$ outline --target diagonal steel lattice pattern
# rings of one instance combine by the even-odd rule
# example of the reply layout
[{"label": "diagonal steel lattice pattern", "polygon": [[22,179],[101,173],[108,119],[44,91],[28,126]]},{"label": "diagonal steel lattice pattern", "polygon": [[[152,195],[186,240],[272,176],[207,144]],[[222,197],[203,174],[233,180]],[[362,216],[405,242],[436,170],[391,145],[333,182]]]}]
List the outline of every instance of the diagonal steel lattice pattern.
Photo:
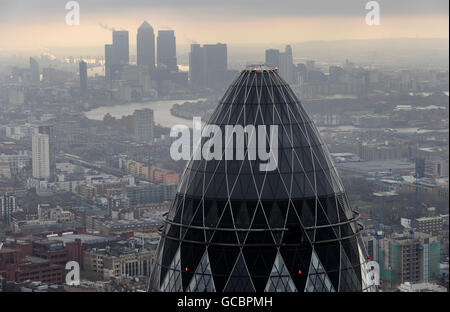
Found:
[{"label": "diagonal steel lattice pattern", "polygon": [[242,71],[226,92],[208,123],[220,126],[223,133],[225,125],[278,125],[278,167],[272,171],[259,171],[259,160],[224,160],[190,160],[185,169],[176,197],[163,226],[162,235],[149,283],[149,291],[192,292],[265,292],[364,291],[370,289],[366,284],[365,251],[360,236],[362,226],[357,222],[358,213],[351,210],[344,189],[329,153],[315,126],[286,82],[272,69],[256,68]]}]

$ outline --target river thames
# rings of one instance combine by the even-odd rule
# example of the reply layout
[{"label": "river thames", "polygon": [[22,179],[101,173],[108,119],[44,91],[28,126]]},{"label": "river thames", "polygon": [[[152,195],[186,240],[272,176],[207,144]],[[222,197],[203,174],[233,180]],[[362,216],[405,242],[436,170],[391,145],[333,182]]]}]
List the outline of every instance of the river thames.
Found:
[{"label": "river thames", "polygon": [[131,115],[137,110],[147,108],[154,110],[154,118],[155,124],[159,124],[161,126],[169,128],[175,125],[185,125],[192,128],[192,121],[173,116],[170,111],[170,110],[174,104],[182,104],[186,102],[196,102],[205,99],[194,99],[192,100],[160,100],[135,103],[129,103],[111,106],[104,106],[85,112],[85,116],[90,119],[97,120],[103,120],[104,116],[109,113],[112,116],[116,118],[120,118],[124,116]]}]

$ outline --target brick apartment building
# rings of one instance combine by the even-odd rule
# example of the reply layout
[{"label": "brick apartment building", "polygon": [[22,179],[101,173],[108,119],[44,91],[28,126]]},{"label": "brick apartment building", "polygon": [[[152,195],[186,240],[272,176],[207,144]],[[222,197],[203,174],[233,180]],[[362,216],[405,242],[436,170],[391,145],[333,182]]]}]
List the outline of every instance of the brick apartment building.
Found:
[{"label": "brick apartment building", "polygon": [[36,240],[28,240],[18,241],[6,244],[0,251],[0,275],[8,281],[17,282],[22,282],[27,280],[45,282],[51,284],[62,284],[66,263],[69,261],[76,261],[82,264],[82,244],[81,240],[77,240],[70,242],[53,241],[45,239],[38,239]]},{"label": "brick apartment building", "polygon": [[5,247],[0,250],[0,275],[8,281],[17,282],[23,282],[27,280],[45,282],[51,284],[62,284],[63,280],[63,274],[64,266],[50,263],[50,260],[28,255],[26,251],[19,249]]}]

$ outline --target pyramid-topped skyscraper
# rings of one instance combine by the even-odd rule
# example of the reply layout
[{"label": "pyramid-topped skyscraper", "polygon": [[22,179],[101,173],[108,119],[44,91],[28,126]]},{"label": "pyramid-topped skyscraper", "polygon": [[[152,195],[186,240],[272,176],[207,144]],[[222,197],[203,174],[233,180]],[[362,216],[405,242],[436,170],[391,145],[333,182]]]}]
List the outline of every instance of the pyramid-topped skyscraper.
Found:
[{"label": "pyramid-topped skyscraper", "polygon": [[[361,227],[357,222],[358,214],[350,208],[344,189],[329,153],[317,129],[288,85],[279,75],[276,69],[258,66],[243,70],[228,89],[209,121],[208,125],[218,125],[224,134],[227,125],[278,127],[277,133],[276,166],[268,170],[261,170],[262,161],[251,157],[229,160],[225,158],[208,160],[192,158],[187,164],[175,199],[162,229],[162,235],[150,279],[149,291],[234,292],[243,292],[367,291],[364,248],[360,237]],[[251,153],[251,148],[247,148],[244,155]],[[247,135],[246,142],[252,141]]]},{"label": "pyramid-topped skyscraper", "polygon": [[152,73],[155,69],[155,40],[154,31],[151,25],[145,20],[138,29],[136,42],[137,46],[137,66],[144,67]]}]

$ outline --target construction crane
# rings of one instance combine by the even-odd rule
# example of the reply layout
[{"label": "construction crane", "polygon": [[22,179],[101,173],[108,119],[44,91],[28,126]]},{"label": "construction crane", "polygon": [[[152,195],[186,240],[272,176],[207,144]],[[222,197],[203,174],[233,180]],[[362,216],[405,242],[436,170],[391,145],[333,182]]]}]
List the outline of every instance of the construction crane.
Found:
[{"label": "construction crane", "polygon": [[410,232],[411,236],[410,257],[410,283],[413,284],[414,280],[413,261],[415,245],[414,240],[414,221],[416,216],[416,212],[418,204],[418,194],[419,190],[418,181],[419,175],[417,169],[415,173],[415,177],[414,186],[415,186],[414,197],[413,209],[411,217],[411,223]]},{"label": "construction crane", "polygon": [[374,258],[370,260],[376,261],[380,264],[380,252],[381,246],[380,241],[384,234],[381,226],[383,221],[383,214],[385,206],[385,202],[386,196],[388,193],[386,190],[386,183],[382,181],[381,180],[382,185],[382,189],[381,192],[377,192],[373,193],[373,196],[380,197],[381,197],[381,208],[376,216],[375,214],[374,216],[373,210],[371,210],[371,217],[374,221],[375,230],[376,246],[375,251],[373,257]]},{"label": "construction crane", "polygon": [[[378,255],[379,257],[380,245],[380,240],[382,237],[384,233],[382,228],[383,220],[383,216],[385,208],[386,196],[392,196],[397,194],[394,192],[390,192],[388,184],[388,182],[382,180],[380,181],[382,184],[382,188],[381,192],[377,192],[373,193],[374,196],[381,197],[381,208],[375,219],[374,217],[377,243],[376,258],[379,262]],[[389,176],[392,176],[392,170],[390,170]]]}]

